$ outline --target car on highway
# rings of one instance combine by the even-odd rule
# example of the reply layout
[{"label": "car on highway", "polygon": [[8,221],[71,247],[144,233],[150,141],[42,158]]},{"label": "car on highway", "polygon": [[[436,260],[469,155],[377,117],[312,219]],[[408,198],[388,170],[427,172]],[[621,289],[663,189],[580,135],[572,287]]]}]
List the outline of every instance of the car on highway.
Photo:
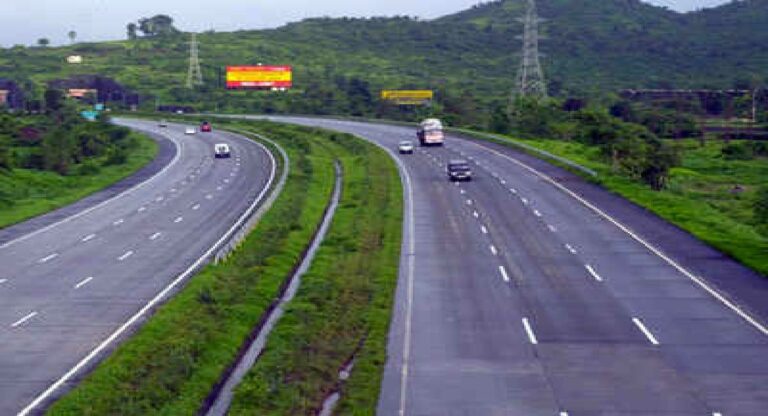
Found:
[{"label": "car on highway", "polygon": [[210,123],[208,121],[204,121],[201,123],[200,130],[202,132],[210,132],[212,131],[212,127]]},{"label": "car on highway", "polygon": [[472,181],[472,172],[469,163],[466,161],[461,159],[449,160],[446,168],[448,177],[452,181]]},{"label": "car on highway", "polygon": [[414,150],[414,144],[410,141],[405,140],[407,141],[401,141],[398,146],[399,153],[402,154],[413,154]]},{"label": "car on highway", "polygon": [[186,135],[193,135],[197,132],[195,127],[186,127],[185,132]]},{"label": "car on highway", "polygon": [[159,127],[167,127],[167,121],[165,119],[161,119],[158,124]]},{"label": "car on highway", "polygon": [[230,148],[229,148],[228,144],[224,143],[218,143],[214,145],[214,154],[215,158],[230,158],[231,154]]}]

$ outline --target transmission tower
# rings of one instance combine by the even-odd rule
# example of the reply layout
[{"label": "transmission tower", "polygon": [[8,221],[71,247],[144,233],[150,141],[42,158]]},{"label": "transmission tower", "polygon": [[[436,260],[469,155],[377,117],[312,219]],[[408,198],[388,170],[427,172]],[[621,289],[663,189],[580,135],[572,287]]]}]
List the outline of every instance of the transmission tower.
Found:
[{"label": "transmission tower", "polygon": [[540,60],[539,45],[539,24],[542,20],[538,16],[535,0],[527,0],[527,9],[525,18],[520,20],[524,23],[523,46],[521,65],[519,70],[516,89],[513,93],[513,99],[520,96],[542,98],[547,97],[546,84]]},{"label": "transmission tower", "polygon": [[190,49],[189,66],[186,84],[187,88],[191,89],[195,87],[204,85],[200,64],[199,53],[199,42],[197,41],[196,34],[192,32],[190,43],[189,41]]}]

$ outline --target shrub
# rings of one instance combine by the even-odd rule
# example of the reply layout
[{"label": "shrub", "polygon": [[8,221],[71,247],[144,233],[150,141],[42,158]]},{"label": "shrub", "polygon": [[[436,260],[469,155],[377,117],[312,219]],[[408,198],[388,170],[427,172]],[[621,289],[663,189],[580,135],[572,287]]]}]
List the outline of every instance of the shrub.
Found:
[{"label": "shrub", "polygon": [[721,151],[722,156],[727,160],[750,160],[754,158],[754,153],[753,148],[749,145],[745,143],[732,143],[724,146]]}]

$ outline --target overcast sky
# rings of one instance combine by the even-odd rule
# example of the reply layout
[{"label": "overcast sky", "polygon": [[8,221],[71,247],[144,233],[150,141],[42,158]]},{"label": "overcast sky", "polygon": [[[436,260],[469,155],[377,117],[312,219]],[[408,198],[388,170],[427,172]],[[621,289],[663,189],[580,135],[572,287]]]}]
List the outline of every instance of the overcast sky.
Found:
[{"label": "overcast sky", "polygon": [[[92,0],[0,0],[3,9],[0,15],[0,46],[7,47],[16,44],[32,44],[42,37],[46,37],[56,45],[67,41],[67,31],[76,30],[79,42],[125,38],[125,24],[141,17],[163,13],[174,17],[177,27],[185,31],[200,31],[210,29],[222,31],[275,27],[307,17],[330,16],[374,16],[405,15],[432,18],[462,10],[478,3],[477,0],[322,0]],[[683,11],[713,6],[724,3],[729,0],[645,0],[652,3]]]}]

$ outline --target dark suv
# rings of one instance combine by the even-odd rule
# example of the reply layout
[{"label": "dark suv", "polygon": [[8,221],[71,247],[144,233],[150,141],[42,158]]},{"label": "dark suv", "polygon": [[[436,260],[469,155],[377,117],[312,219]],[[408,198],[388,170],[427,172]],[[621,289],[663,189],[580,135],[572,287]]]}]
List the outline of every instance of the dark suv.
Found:
[{"label": "dark suv", "polygon": [[468,161],[458,159],[449,161],[447,165],[447,175],[451,181],[472,181],[472,173]]}]

